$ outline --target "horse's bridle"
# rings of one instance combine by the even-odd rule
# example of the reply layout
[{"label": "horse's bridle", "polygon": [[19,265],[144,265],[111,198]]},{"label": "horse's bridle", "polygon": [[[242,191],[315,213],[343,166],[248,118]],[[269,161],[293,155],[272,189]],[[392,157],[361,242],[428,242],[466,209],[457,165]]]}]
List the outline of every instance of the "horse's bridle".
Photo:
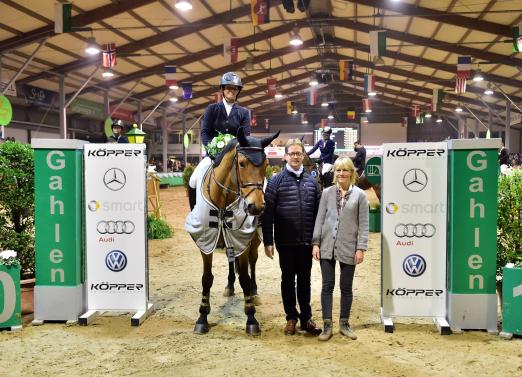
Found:
[{"label": "horse's bridle", "polygon": [[[251,151],[264,152],[264,148],[260,147],[244,147],[238,146],[240,147],[236,147],[236,154],[235,152],[233,163],[235,167],[238,186],[237,191],[230,188],[226,186],[217,179],[214,172],[214,169],[212,168],[211,176],[214,182],[226,192],[229,192],[235,194],[237,198],[241,197],[245,199],[256,190],[263,190],[263,182],[259,183],[251,182],[242,182],[240,177],[239,170],[239,166],[238,155],[243,151]],[[241,195],[241,189],[251,187],[253,188],[244,196]],[[210,181],[207,185],[207,191],[210,198]]]}]

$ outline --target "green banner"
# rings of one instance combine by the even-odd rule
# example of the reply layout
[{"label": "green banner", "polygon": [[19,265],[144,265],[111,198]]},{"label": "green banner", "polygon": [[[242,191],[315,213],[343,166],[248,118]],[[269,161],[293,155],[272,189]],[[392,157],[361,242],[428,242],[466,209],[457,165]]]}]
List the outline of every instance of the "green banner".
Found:
[{"label": "green banner", "polygon": [[449,151],[449,190],[448,259],[449,263],[448,272],[448,291],[453,294],[496,294],[496,239],[498,184],[498,154],[497,149],[487,149],[479,150],[460,149]]},{"label": "green banner", "polygon": [[17,326],[21,326],[22,322],[20,296],[20,266],[6,266],[0,263],[0,328],[5,328]]},{"label": "green banner", "polygon": [[101,120],[105,119],[104,108],[103,104],[87,100],[80,98],[76,98],[69,107],[69,110],[74,113],[78,113],[88,117]]},{"label": "green banner", "polygon": [[75,150],[35,149],[35,220],[36,282],[38,286],[76,286],[83,282],[82,267],[82,150]]},{"label": "green banner", "polygon": [[11,122],[13,113],[11,104],[8,98],[3,95],[0,95],[0,125],[2,126],[6,126]]}]

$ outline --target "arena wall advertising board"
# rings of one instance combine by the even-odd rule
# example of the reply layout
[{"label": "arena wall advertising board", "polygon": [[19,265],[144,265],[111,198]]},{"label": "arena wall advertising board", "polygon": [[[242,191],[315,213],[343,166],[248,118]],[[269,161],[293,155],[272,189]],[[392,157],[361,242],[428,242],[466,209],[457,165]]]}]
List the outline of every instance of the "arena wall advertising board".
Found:
[{"label": "arena wall advertising board", "polygon": [[447,143],[396,143],[383,145],[382,207],[382,290],[381,294],[382,315],[386,317],[400,316],[445,317],[446,311],[446,222],[447,192]]},{"label": "arena wall advertising board", "polygon": [[87,272],[86,276],[87,304],[89,311],[102,310],[124,311],[131,310],[143,311],[147,309],[148,301],[148,276],[146,226],[146,169],[145,144],[91,144],[85,146],[84,152],[85,174],[85,214],[86,236],[86,258]]}]

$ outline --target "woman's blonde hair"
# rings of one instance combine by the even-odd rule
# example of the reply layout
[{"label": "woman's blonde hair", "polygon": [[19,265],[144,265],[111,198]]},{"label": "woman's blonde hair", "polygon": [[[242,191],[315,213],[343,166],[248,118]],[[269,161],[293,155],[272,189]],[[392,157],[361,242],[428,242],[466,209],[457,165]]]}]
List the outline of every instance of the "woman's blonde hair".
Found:
[{"label": "woman's blonde hair", "polygon": [[337,183],[336,170],[340,169],[342,170],[343,169],[347,170],[351,172],[350,184],[353,185],[357,182],[358,175],[357,174],[353,163],[351,159],[346,157],[342,157],[344,158],[338,158],[335,162],[333,167],[333,171],[334,177],[332,182]]}]

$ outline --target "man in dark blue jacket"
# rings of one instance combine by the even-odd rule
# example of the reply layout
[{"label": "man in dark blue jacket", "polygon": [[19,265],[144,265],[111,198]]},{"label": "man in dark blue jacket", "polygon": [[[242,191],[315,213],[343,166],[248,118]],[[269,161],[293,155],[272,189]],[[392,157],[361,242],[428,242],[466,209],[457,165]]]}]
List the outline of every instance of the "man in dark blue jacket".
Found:
[{"label": "man in dark blue jacket", "polygon": [[[283,170],[268,182],[265,194],[265,210],[262,218],[263,238],[267,257],[273,258],[274,252],[274,235],[279,257],[280,268],[282,272],[281,287],[281,292],[287,323],[284,329],[285,335],[295,335],[297,320],[301,321],[301,329],[318,336],[321,331],[312,320],[312,312],[310,304],[311,289],[310,280],[312,264],[312,239],[315,219],[318,209],[320,197],[320,189],[315,179],[303,170],[304,147],[299,139],[290,139],[285,146],[285,157],[287,164]],[[296,291],[299,306],[301,313],[296,310]]]}]

